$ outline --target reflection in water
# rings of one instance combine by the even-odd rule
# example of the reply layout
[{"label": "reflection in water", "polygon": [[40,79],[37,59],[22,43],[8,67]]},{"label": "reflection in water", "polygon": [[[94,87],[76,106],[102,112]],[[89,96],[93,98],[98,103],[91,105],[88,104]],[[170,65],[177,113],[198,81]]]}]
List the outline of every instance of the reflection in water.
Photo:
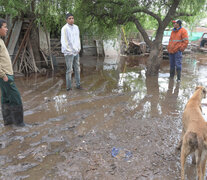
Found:
[{"label": "reflection in water", "polygon": [[[160,112],[161,108],[159,104],[159,90],[158,77],[156,76],[152,77],[148,77],[145,79],[141,79],[138,81],[137,79],[139,85],[135,88],[137,92],[135,93],[133,97],[133,102],[134,100],[135,104],[130,105],[129,109],[134,111],[132,112],[134,112],[142,110],[144,112],[143,116],[145,117],[152,116],[156,116],[160,114]],[[132,84],[131,82],[130,85]],[[141,84],[140,82],[141,80]],[[145,85],[144,83],[145,81]]]},{"label": "reflection in water", "polygon": [[151,106],[150,112],[151,116],[156,116],[160,114],[159,96],[159,91],[158,76],[156,76],[149,78],[148,76],[146,79],[147,95],[149,97],[152,97],[147,99],[149,100],[146,101],[150,102]]},{"label": "reflection in water", "polygon": [[124,89],[129,88],[131,92],[132,91],[137,91],[138,89],[138,81],[137,81],[139,76],[141,76],[138,73],[134,72],[128,72],[126,73],[120,73],[119,76],[118,86],[124,91]]},{"label": "reflection in water", "polygon": [[168,89],[163,102],[162,103],[162,112],[165,114],[171,113],[172,115],[175,111],[176,113],[177,105],[177,100],[179,92],[180,84],[179,82],[176,82],[176,86],[174,89],[174,84],[175,80],[170,78],[169,81]]},{"label": "reflection in water", "polygon": [[112,57],[105,57],[104,60],[103,66],[103,70],[117,70],[119,65],[120,59],[120,57],[119,56],[116,56]]},{"label": "reflection in water", "polygon": [[197,73],[197,60],[196,59],[192,59],[192,57],[188,58],[185,58],[185,63],[188,64],[188,68],[191,68],[191,73],[192,71],[194,75],[195,74]]},{"label": "reflection in water", "polygon": [[55,105],[56,111],[60,113],[61,112],[67,112],[67,107],[66,109],[65,105],[68,101],[68,100],[65,94],[56,96],[53,98],[55,102],[54,107]]},{"label": "reflection in water", "polygon": [[[174,79],[170,79],[167,77],[163,77],[159,78],[157,76],[153,77],[147,77],[145,80],[145,86],[142,82],[138,84],[142,84],[142,87],[135,88],[133,89],[132,82],[128,84],[130,84],[130,89],[132,89],[136,92],[133,96],[133,98],[134,104],[130,104],[129,109],[134,111],[138,111],[142,110],[144,114],[143,113],[143,117],[156,116],[158,116],[164,114],[172,114],[177,113],[182,110],[185,104],[178,102],[178,97],[180,85],[180,83],[177,83]],[[140,77],[134,75],[134,81]],[[125,82],[123,81],[129,82],[125,79],[119,82]],[[187,101],[187,98],[183,98],[183,100]],[[181,97],[182,95],[182,90],[180,93]],[[176,86],[174,87],[175,82]]]}]

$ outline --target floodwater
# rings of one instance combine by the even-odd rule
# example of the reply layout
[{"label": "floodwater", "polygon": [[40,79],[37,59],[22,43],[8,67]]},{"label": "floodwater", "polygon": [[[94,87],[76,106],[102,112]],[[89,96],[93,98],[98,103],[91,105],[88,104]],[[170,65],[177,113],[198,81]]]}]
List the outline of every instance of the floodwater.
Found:
[{"label": "floodwater", "polygon": [[[184,56],[183,63],[182,80],[179,84],[174,80],[169,80],[169,61],[164,59],[158,77],[145,78],[145,57],[126,57],[110,59],[109,58],[81,57],[82,68],[81,79],[84,90],[78,90],[74,88],[71,92],[66,92],[64,70],[44,75],[31,75],[27,77],[16,77],[16,83],[21,93],[24,107],[25,127],[3,126],[2,116],[0,119],[0,179],[7,180],[20,180],[24,179],[35,180],[65,180],[69,179],[78,180],[136,180],[173,180],[180,179],[180,153],[176,149],[181,133],[182,126],[181,119],[184,106],[193,93],[196,85],[207,85],[207,56],[203,54],[192,54]],[[195,180],[195,165],[191,164],[190,156],[186,163],[186,177],[190,180]],[[207,111],[207,101],[203,99],[202,104],[204,118]]]}]

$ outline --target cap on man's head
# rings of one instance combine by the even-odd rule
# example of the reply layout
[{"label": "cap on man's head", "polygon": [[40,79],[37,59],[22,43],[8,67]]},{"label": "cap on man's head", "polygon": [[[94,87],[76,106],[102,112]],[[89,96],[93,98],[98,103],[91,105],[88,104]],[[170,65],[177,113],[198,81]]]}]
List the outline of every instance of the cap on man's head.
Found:
[{"label": "cap on man's head", "polygon": [[66,19],[69,19],[67,18],[74,15],[71,13],[67,13],[66,15]]},{"label": "cap on man's head", "polygon": [[182,22],[181,20],[173,20],[172,23],[176,23],[180,25],[178,26],[181,26]]}]

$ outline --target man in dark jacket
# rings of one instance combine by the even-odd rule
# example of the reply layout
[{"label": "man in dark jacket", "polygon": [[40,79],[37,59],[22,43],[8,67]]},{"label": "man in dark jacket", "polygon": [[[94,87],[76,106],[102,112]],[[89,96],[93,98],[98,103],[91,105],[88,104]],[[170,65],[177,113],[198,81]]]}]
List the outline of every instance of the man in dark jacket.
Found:
[{"label": "man in dark jacket", "polygon": [[[1,96],[2,114],[5,126],[7,125],[14,124],[18,126],[23,126],[25,125],[23,121],[23,107],[21,97],[19,92],[14,82],[14,78],[11,60],[7,49],[3,40],[0,38],[0,80]],[[4,37],[6,36],[8,30],[7,28],[7,24],[5,20],[0,18],[0,37]]]}]

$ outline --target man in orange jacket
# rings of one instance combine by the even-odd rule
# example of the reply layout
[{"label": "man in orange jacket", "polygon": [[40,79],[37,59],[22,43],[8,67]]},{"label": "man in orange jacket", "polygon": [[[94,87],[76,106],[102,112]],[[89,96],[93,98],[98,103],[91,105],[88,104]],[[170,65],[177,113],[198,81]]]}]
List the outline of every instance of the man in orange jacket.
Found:
[{"label": "man in orange jacket", "polygon": [[176,66],[177,76],[177,81],[179,82],[181,79],[182,61],[182,52],[187,48],[188,44],[188,34],[186,29],[185,29],[181,26],[182,22],[180,20],[174,21],[176,20],[172,21],[174,27],[171,34],[168,47],[167,48],[169,53],[170,63],[170,78],[174,78],[175,72],[175,68]]}]

